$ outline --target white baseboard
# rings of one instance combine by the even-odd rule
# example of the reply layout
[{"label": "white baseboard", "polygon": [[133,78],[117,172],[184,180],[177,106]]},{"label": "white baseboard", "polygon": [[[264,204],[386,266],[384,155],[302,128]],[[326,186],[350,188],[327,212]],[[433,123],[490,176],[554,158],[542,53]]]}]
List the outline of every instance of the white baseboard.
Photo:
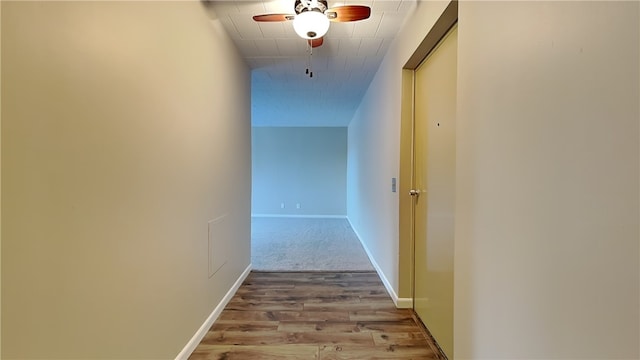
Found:
[{"label": "white baseboard", "polygon": [[326,218],[343,219],[347,219],[347,216],[343,215],[305,215],[283,214],[253,214],[250,216],[258,218],[293,218]]},{"label": "white baseboard", "polygon": [[250,264],[239,277],[227,293],[222,299],[191,339],[185,346],[181,352],[176,356],[176,360],[187,360],[188,358],[206,334],[225,307],[235,294],[243,282],[249,274],[252,266]]},{"label": "white baseboard", "polygon": [[368,257],[379,276],[394,303],[397,308],[413,308],[413,302],[411,298],[399,298],[395,291],[386,277],[384,273],[372,255],[372,254],[353,225],[348,217],[347,218],[350,225],[363,247]]}]

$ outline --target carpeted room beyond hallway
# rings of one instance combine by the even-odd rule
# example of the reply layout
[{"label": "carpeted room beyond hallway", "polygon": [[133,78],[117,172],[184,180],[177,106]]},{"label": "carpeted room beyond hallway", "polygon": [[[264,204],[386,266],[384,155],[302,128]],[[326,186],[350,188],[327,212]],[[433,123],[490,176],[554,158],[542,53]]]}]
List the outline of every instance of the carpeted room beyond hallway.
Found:
[{"label": "carpeted room beyond hallway", "polygon": [[373,271],[374,269],[355,233],[346,219],[336,218],[300,218],[278,217],[252,217],[252,235],[251,256],[253,269],[259,271]]}]

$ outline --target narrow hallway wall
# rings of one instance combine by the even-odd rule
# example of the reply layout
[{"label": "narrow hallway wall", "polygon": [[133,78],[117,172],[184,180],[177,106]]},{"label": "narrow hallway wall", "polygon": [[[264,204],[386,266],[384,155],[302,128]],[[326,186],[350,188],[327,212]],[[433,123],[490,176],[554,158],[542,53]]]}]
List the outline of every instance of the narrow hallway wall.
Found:
[{"label": "narrow hallway wall", "polygon": [[[200,2],[2,2],[2,359],[166,359],[175,358],[250,263],[250,77],[248,69],[219,25],[211,20]],[[214,237],[209,239],[208,221],[220,218]],[[221,267],[212,271],[209,258],[222,258]]]},{"label": "narrow hallway wall", "polygon": [[459,10],[458,125],[455,269],[455,359],[500,358],[639,359],[640,317],[639,217],[640,111],[640,3],[636,2],[461,2]]}]

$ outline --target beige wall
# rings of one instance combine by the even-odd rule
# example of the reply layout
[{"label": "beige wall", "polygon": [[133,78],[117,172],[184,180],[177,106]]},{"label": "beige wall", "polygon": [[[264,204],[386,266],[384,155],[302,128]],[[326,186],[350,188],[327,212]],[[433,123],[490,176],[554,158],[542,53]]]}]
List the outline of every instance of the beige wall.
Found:
[{"label": "beige wall", "polygon": [[512,358],[639,359],[639,204],[639,35],[638,2],[561,2],[539,3],[517,2],[461,2],[459,16],[458,150],[456,219],[455,358]]},{"label": "beige wall", "polygon": [[[2,224],[1,205],[0,208],[0,358],[2,353],[2,312],[1,313],[2,305],[2,289],[1,285],[2,263],[2,229],[1,222]],[[0,85],[0,189],[1,189],[2,170],[1,163],[2,154],[1,137],[2,111],[2,105],[1,107],[2,99],[2,91]],[[2,45],[1,34],[0,37],[0,84],[2,83],[2,78],[1,74],[2,62],[1,51]],[[2,7],[0,3],[0,30],[2,27]],[[0,191],[0,205],[2,200],[2,192]]]},{"label": "beige wall", "polygon": [[[458,88],[457,172],[454,358],[459,359],[640,358],[638,347],[639,289],[639,168],[639,4],[635,2],[484,2],[460,1]],[[397,237],[397,198],[388,193],[388,179],[397,173],[401,108],[401,68],[447,4],[421,1],[390,49],[349,128],[349,177],[348,216],[400,297],[406,296],[397,277],[404,272]]]},{"label": "beige wall", "polygon": [[[186,2],[2,2],[2,224],[2,358],[51,358],[170,359],[179,353],[250,262],[250,73],[219,26],[210,21],[200,2]],[[208,221],[222,216],[212,250],[215,259],[222,253],[226,263],[209,277]]]}]

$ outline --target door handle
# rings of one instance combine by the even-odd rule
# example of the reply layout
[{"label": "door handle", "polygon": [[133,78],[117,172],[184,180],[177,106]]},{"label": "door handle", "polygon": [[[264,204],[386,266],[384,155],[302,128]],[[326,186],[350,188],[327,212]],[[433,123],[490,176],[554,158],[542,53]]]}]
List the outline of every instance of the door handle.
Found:
[{"label": "door handle", "polygon": [[418,197],[420,193],[420,190],[414,189],[412,189],[409,191],[409,195]]}]

